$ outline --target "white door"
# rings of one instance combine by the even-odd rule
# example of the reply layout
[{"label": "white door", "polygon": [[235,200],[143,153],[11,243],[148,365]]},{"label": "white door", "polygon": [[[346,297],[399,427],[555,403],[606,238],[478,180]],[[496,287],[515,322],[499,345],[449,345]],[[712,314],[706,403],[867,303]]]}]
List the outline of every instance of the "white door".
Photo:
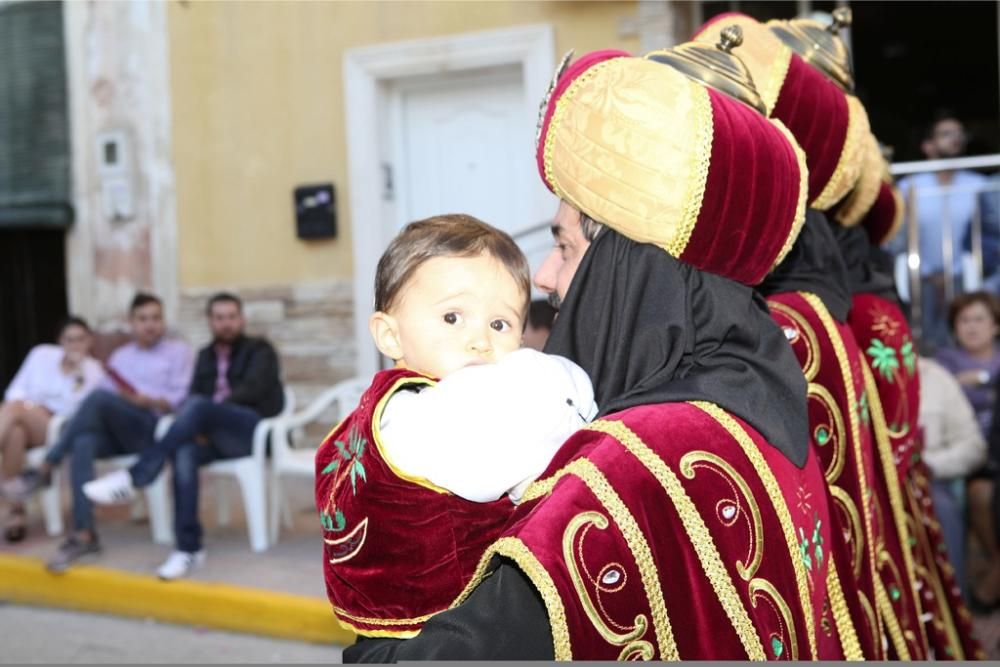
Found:
[{"label": "white door", "polygon": [[551,244],[547,222],[555,214],[556,199],[539,196],[544,189],[536,170],[534,152],[534,126],[525,122],[525,101],[521,65],[515,65],[406,79],[396,84],[394,110],[396,134],[393,175],[396,210],[391,229],[383,230],[387,241],[407,222],[438,214],[467,213],[512,234],[526,253],[534,271]]}]

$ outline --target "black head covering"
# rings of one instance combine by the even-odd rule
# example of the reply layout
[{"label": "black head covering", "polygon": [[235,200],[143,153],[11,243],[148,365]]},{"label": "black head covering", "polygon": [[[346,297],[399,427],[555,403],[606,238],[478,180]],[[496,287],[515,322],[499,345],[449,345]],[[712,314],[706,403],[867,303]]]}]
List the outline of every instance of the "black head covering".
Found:
[{"label": "black head covering", "polygon": [[870,293],[898,304],[898,297],[891,267],[891,259],[876,246],[872,246],[867,231],[860,225],[848,228],[831,222],[832,231],[847,269],[847,284],[852,294]]},{"label": "black head covering", "polygon": [[818,296],[832,316],[840,323],[846,322],[851,306],[851,294],[848,284],[848,273],[836,241],[824,214],[816,209],[807,209],[805,223],[794,245],[780,265],[772,271],[756,289],[766,297],[776,294],[799,291],[810,292]]},{"label": "black head covering", "polygon": [[606,228],[589,247],[574,277],[544,350],[574,360],[588,373],[594,385],[601,416],[639,405],[697,400],[711,401],[748,422],[799,468],[807,458],[808,434],[805,378],[783,333],[770,317],[765,302],[751,287],[683,264],[655,246],[635,242]]}]

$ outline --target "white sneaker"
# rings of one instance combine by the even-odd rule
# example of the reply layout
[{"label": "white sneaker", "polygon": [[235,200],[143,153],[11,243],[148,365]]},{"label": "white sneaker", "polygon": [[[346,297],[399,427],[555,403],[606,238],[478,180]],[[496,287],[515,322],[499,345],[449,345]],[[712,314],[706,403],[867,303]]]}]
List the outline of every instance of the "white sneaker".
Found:
[{"label": "white sneaker", "polygon": [[166,561],[158,568],[157,573],[160,579],[165,580],[174,580],[187,575],[190,571],[203,565],[205,561],[206,555],[205,550],[203,549],[197,552],[188,552],[176,550],[172,552]]},{"label": "white sneaker", "polygon": [[136,495],[136,490],[132,483],[131,476],[127,470],[120,469],[84,484],[82,488],[84,495],[95,503],[106,505],[113,504],[124,504],[130,502]]}]

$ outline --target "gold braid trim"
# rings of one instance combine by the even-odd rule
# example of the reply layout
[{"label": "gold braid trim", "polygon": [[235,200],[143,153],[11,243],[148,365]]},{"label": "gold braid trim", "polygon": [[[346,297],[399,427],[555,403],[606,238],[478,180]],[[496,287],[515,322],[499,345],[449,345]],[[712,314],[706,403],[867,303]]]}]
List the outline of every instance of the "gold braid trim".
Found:
[{"label": "gold braid trim", "polygon": [[866,112],[855,96],[846,94],[848,110],[848,124],[843,147],[834,172],[822,191],[811,204],[813,208],[825,211],[842,199],[853,187],[857,178],[863,157],[864,135],[870,130]]},{"label": "gold braid trim", "polygon": [[[850,363],[843,340],[829,312],[818,296],[807,292],[799,292],[800,296],[809,304],[821,321],[834,349],[845,388],[851,434],[855,456],[856,469],[861,495],[863,522],[868,549],[870,573],[873,581],[877,581],[877,570],[874,551],[876,547],[871,520],[871,501],[866,491],[871,488],[865,474],[864,463],[864,453],[861,448],[860,425],[856,409],[857,401],[854,384],[854,377],[851,372]],[[868,391],[870,404],[872,402],[871,391]],[[865,367],[865,363],[862,359],[860,366]],[[879,626],[880,635],[882,630]]]},{"label": "gold braid trim", "polygon": [[919,517],[924,515],[908,484],[905,490],[907,502],[909,506],[915,534],[919,529],[921,536],[913,535],[916,547],[922,551],[929,568],[919,568],[925,575],[923,579],[932,586],[938,601],[938,608],[942,615],[941,621],[953,652],[952,658],[958,660],[966,659],[961,641],[957,632],[956,622],[952,614],[944,586],[935,563],[934,553],[930,543],[929,536],[921,524]]},{"label": "gold braid trim", "polygon": [[549,573],[527,546],[517,537],[502,537],[492,544],[483,555],[468,586],[455,600],[451,606],[455,607],[466,599],[477,586],[489,575],[486,571],[494,555],[499,555],[513,560],[530,580],[540,594],[546,607],[553,638],[554,659],[558,661],[569,661],[573,659],[567,620],[561,597]]},{"label": "gold braid trim", "polygon": [[665,249],[674,257],[679,258],[686,248],[694,231],[705,195],[714,135],[714,122],[710,96],[707,87],[691,82],[687,85],[693,90],[694,104],[693,112],[698,123],[698,129],[688,161],[689,188],[686,194],[684,214],[678,225],[672,240],[667,243]]},{"label": "gold braid trim", "polygon": [[816,623],[809,591],[804,563],[799,556],[798,544],[791,516],[776,478],[755,444],[733,417],[716,405],[701,401],[694,401],[689,403],[704,411],[722,425],[739,444],[752,465],[757,471],[783,528],[792,566],[795,572],[799,591],[800,602],[804,615],[811,652],[811,656],[815,659],[817,655],[816,640]]},{"label": "gold braid trim", "polygon": [[438,493],[452,496],[451,492],[422,477],[408,474],[398,467],[388,455],[383,444],[380,427],[383,413],[388,402],[395,393],[407,385],[435,385],[436,381],[423,377],[404,377],[398,379],[381,398],[373,411],[371,427],[374,443],[380,456],[393,473],[399,478]]},{"label": "gold braid trim", "polygon": [[875,589],[876,605],[884,621],[889,635],[898,655],[898,659],[908,661],[912,659],[909,652],[903,632],[892,606],[881,579],[875,578]]},{"label": "gold braid trim", "polygon": [[723,563],[710,533],[695,505],[672,469],[643,442],[641,438],[622,422],[600,420],[591,423],[583,428],[611,436],[646,467],[664,489],[680,516],[685,530],[698,557],[703,570],[728,617],[750,660],[765,660],[766,656],[759,637]]},{"label": "gold braid trim", "polygon": [[591,461],[585,458],[580,458],[567,465],[565,471],[583,481],[608,512],[622,534],[638,566],[650,608],[662,660],[679,660],[680,658],[673,635],[659,579],[659,574],[650,549],[642,530],[625,504],[604,475]]},{"label": "gold braid trim", "polygon": [[772,270],[780,264],[785,258],[797,239],[805,222],[806,211],[808,196],[808,170],[805,153],[792,134],[780,120],[771,118],[771,122],[787,139],[795,154],[800,176],[798,201],[788,236],[772,266]]},{"label": "gold braid trim", "polygon": [[806,319],[796,310],[779,301],[768,299],[767,304],[770,310],[781,313],[793,321],[798,327],[799,332],[807,338],[807,357],[802,364],[805,377],[808,383],[812,383],[818,372],[821,363],[819,342],[815,332]]},{"label": "gold braid trim", "polygon": [[554,176],[553,161],[554,142],[552,139],[553,135],[566,112],[569,102],[581,86],[610,64],[614,62],[616,58],[611,58],[592,66],[576,78],[556,101],[556,107],[550,120],[548,128],[544,138],[543,159],[545,178],[557,197],[570,203],[579,210],[584,211],[582,207],[565,193],[556,181]]},{"label": "gold braid trim", "polygon": [[917,579],[913,556],[909,547],[904,505],[901,495],[901,484],[892,454],[892,446],[888,439],[888,430],[876,383],[866,361],[861,364],[866,390],[869,396],[869,404],[876,444],[876,448],[888,489],[891,512],[900,543],[900,550],[903,556],[906,578],[901,584],[910,586],[909,593],[914,602],[925,655],[927,654],[929,645],[924,625],[920,620],[923,615],[920,598],[912,585]]},{"label": "gold braid trim", "polygon": [[788,73],[793,51],[783,43],[770,68],[769,76],[763,87],[759,89],[763,101],[767,110],[767,116],[771,115],[778,99]]},{"label": "gold braid trim", "polygon": [[828,562],[828,571],[826,580],[827,590],[830,600],[834,619],[843,652],[846,660],[865,660],[861,649],[859,640],[847,606],[834,559],[830,558]]}]

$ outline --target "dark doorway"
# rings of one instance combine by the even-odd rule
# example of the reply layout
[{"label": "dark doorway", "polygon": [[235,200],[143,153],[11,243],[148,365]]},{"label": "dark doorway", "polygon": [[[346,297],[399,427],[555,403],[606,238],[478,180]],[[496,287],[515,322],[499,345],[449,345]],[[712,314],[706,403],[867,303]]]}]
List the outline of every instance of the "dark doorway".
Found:
[{"label": "dark doorway", "polygon": [[67,313],[67,302],[64,251],[66,233],[60,229],[0,229],[0,323],[0,387],[6,387],[12,379],[24,357],[32,346],[41,342],[54,342],[55,329]]}]

